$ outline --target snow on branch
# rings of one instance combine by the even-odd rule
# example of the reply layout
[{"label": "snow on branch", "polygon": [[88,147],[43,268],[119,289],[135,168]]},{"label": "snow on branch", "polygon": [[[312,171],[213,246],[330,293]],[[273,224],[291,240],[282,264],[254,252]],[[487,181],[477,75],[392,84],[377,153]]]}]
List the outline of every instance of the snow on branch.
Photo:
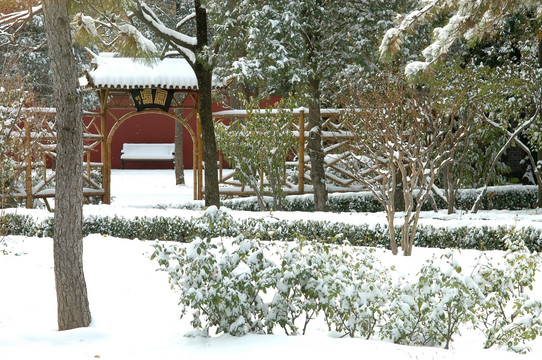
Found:
[{"label": "snow on branch", "polygon": [[187,16],[177,23],[175,28],[178,29],[179,29],[185,24],[194,19],[195,19],[196,14],[197,13],[193,12]]},{"label": "snow on branch", "polygon": [[134,14],[154,31],[159,34],[165,39],[191,63],[195,63],[196,59],[194,50],[197,45],[197,40],[196,38],[170,28],[165,25],[148,5],[143,1],[137,1],[136,5],[134,8]]},{"label": "snow on branch", "polygon": [[468,0],[426,0],[421,2],[426,5],[420,10],[413,11],[404,17],[398,26],[390,29],[386,32],[379,47],[380,57],[384,58],[392,56],[399,52],[404,34],[414,29],[419,25],[430,21],[433,16],[445,13],[449,14],[449,21],[442,27],[438,27],[433,30],[433,39],[431,44],[422,51],[425,61],[419,61],[409,64],[405,69],[406,75],[415,75],[416,72],[425,70],[430,64],[438,60],[442,55],[446,54],[453,43],[460,38],[468,40],[477,40],[488,34],[492,33],[510,16],[515,12],[526,7],[538,8],[539,14],[542,7],[539,0],[480,0],[476,1]]},{"label": "snow on branch", "polygon": [[11,42],[13,38],[18,32],[22,30],[27,23],[31,20],[34,15],[42,11],[42,4],[40,3],[34,6],[29,5],[28,9],[20,11],[13,12],[5,14],[0,14],[0,36],[8,37],[9,40],[5,43],[0,45],[1,46]]},{"label": "snow on branch", "polygon": [[144,53],[154,54],[158,52],[158,51],[154,43],[145,37],[138,29],[133,26],[129,24],[121,24],[118,28],[122,35],[126,36],[132,40],[137,44],[137,49]]},{"label": "snow on branch", "polygon": [[389,54],[393,55],[399,51],[402,42],[401,38],[403,34],[417,25],[417,23],[423,19],[432,11],[437,7],[439,3],[447,0],[434,0],[425,5],[421,10],[417,10],[410,13],[402,20],[398,27],[390,28],[385,34],[380,45],[379,50],[381,58],[385,58]]}]

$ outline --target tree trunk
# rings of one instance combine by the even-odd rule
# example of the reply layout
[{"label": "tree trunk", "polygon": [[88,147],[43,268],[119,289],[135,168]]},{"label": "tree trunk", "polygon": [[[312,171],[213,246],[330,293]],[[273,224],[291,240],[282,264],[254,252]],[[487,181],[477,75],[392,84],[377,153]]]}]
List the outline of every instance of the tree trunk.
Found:
[{"label": "tree trunk", "polygon": [[174,135],[175,143],[175,163],[174,161],[175,173],[176,185],[184,185],[185,183],[184,173],[183,144],[183,125],[179,121],[175,121],[175,137]]},{"label": "tree trunk", "polygon": [[446,194],[446,198],[448,203],[448,214],[452,214],[455,213],[455,205],[456,193],[457,191],[454,186],[453,175],[452,169],[453,165],[451,162],[444,167],[443,177],[443,181]]},{"label": "tree trunk", "polygon": [[310,159],[311,165],[310,175],[313,186],[315,207],[315,211],[328,211],[327,201],[328,194],[325,182],[324,157],[325,156],[322,144],[321,132],[322,122],[320,107],[320,97],[319,80],[315,79],[310,81],[310,88],[311,94],[309,108],[309,138],[307,143],[307,147]]},{"label": "tree trunk", "polygon": [[395,185],[394,200],[394,207],[396,212],[401,212],[405,210],[405,205],[403,191],[403,184],[401,178],[401,174],[399,173],[398,172],[394,178],[398,180]]},{"label": "tree trunk", "polygon": [[[176,185],[185,185],[184,170],[184,165],[183,142],[183,125],[179,121],[175,121],[175,132],[174,136],[175,150],[175,160],[174,164]],[[174,4],[175,12],[176,16],[179,17],[182,6],[181,0],[175,0]],[[176,115],[182,117],[182,109],[176,110]]]},{"label": "tree trunk", "polygon": [[197,51],[196,49],[197,60],[194,66],[194,70],[198,81],[199,97],[199,104],[198,108],[200,117],[202,131],[203,153],[205,164],[205,206],[213,205],[220,206],[220,201],[218,189],[217,154],[217,150],[213,119],[212,118],[212,99],[211,95],[212,87],[212,69],[204,57],[202,53],[207,44],[208,35],[207,30],[207,17],[206,8],[202,6],[199,0],[195,0],[196,21],[197,33]]},{"label": "tree trunk", "polygon": [[[538,181],[538,189],[537,208],[542,208],[542,183]],[[539,68],[542,68],[542,38],[539,38],[538,47],[538,62]],[[538,149],[537,154],[537,169],[533,169],[533,171],[540,171],[540,167],[542,166],[542,147]],[[539,100],[539,106],[542,107],[542,98],[540,99]],[[538,116],[542,117],[542,113]]]},{"label": "tree trunk", "polygon": [[70,32],[70,24],[66,0],[44,0],[43,4],[44,20],[49,49],[50,62],[57,113],[56,117],[57,145],[57,167],[54,222],[54,267],[57,297],[59,330],[64,330],[88,326],[91,319],[83,268],[82,208],[83,201],[82,186],[82,161],[83,157],[82,122],[82,111],[77,72]]}]

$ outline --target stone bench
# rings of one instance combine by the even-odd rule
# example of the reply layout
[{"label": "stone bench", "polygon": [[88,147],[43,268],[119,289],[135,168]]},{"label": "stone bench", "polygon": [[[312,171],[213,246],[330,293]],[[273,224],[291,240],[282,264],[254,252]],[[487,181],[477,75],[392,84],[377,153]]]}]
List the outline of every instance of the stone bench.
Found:
[{"label": "stone bench", "polygon": [[125,161],[162,162],[171,162],[174,167],[175,151],[175,144],[171,143],[124,143],[121,152],[121,168],[125,169]]}]

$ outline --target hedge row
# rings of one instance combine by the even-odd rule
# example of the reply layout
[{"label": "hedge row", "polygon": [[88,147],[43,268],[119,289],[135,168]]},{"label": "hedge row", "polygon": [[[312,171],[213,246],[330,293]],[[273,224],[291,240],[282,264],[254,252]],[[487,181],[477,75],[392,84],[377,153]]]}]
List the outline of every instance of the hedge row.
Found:
[{"label": "hedge row", "polygon": [[[509,210],[532,209],[536,207],[538,190],[536,186],[511,185],[490,187],[481,205],[482,210]],[[356,193],[337,193],[329,194],[328,201],[330,212],[374,212],[383,211],[383,207],[370,192],[360,192]],[[282,207],[282,211],[301,211],[310,212],[314,211],[313,195],[294,195],[286,197]],[[229,199],[222,201],[223,205],[233,210],[260,211],[260,207],[255,196],[245,198]],[[458,192],[456,203],[456,209],[465,210],[471,209],[482,189],[465,189]],[[204,206],[202,202],[191,202],[178,207],[185,209],[200,209]],[[446,209],[447,205],[437,197],[433,197],[439,209]],[[268,210],[272,209],[272,198],[266,196],[265,201]],[[424,205],[423,210],[432,210],[431,204],[428,202]]]},{"label": "hedge row", "polygon": [[[85,218],[83,222],[83,231],[85,236],[94,233],[105,234],[116,237],[132,239],[151,240],[157,239],[184,242],[189,242],[197,237],[206,238],[243,235],[245,238],[267,240],[284,240],[288,241],[301,237],[329,243],[340,243],[347,241],[354,245],[389,248],[389,241],[387,225],[349,224],[324,221],[289,221],[285,220],[271,221],[259,219],[235,220],[221,210],[216,215],[207,215],[197,218],[163,217],[138,217],[131,219],[116,216],[112,217],[93,216]],[[506,226],[490,226],[446,228],[439,228],[431,226],[419,226],[416,234],[415,245],[419,247],[452,248],[487,250],[505,250],[503,239],[506,236],[523,240],[530,251],[542,252],[542,230],[534,228],[517,228]],[[1,219],[9,234],[29,236],[52,237],[54,228],[53,217],[38,223],[31,216],[8,214]],[[396,228],[396,234],[398,242],[400,238],[400,228]]]}]

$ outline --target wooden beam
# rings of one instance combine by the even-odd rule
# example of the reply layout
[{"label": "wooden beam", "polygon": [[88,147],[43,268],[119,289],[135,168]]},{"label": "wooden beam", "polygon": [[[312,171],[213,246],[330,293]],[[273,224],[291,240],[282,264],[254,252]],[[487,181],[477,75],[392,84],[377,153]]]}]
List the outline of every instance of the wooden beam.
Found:
[{"label": "wooden beam", "polygon": [[30,125],[26,119],[24,120],[25,136],[25,178],[26,200],[26,208],[30,210],[33,206],[32,191],[32,163],[31,140],[31,130]]},{"label": "wooden beam", "polygon": [[109,93],[109,89],[101,89],[98,93],[100,101],[100,129],[102,137],[101,142],[101,161],[103,165],[102,170],[102,188],[104,189],[104,193],[102,196],[102,204],[111,204],[111,164],[110,147],[108,144],[108,138],[109,132],[107,126],[107,110]]}]

